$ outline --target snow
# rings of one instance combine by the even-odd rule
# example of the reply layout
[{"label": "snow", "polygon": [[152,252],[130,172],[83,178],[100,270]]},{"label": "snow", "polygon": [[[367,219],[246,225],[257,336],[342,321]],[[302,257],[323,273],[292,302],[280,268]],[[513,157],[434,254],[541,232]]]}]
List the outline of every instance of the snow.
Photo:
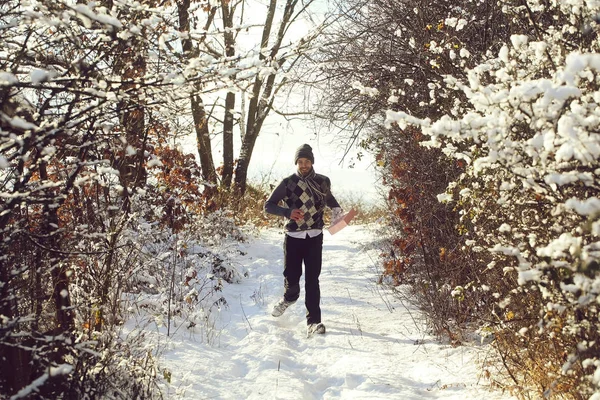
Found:
[{"label": "snow", "polygon": [[87,28],[91,28],[91,21],[89,20],[94,20],[106,25],[109,25],[115,28],[122,28],[122,24],[119,19],[109,15],[101,13],[96,13],[91,9],[87,6],[82,4],[78,4],[74,8],[78,14],[78,17],[83,21]]},{"label": "snow", "polygon": [[518,48],[527,44],[528,43],[528,39],[527,35],[512,35],[510,39],[514,48]]},{"label": "snow", "polygon": [[493,352],[489,345],[469,344],[460,347],[438,342],[426,332],[418,312],[411,305],[404,305],[386,289],[375,283],[378,273],[376,265],[378,249],[371,245],[379,236],[368,226],[350,226],[333,236],[325,233],[321,286],[323,321],[327,328],[327,334],[307,338],[303,297],[280,318],[270,316],[271,309],[282,294],[283,233],[278,229],[264,229],[249,243],[242,244],[245,255],[239,255],[237,260],[248,272],[248,277],[238,284],[225,285],[222,293],[227,302],[210,328],[197,326],[189,330],[184,322],[174,327],[175,335],[166,338],[164,326],[156,337],[163,349],[161,362],[171,382],[165,387],[167,398],[197,399],[202,398],[237,399],[471,399],[513,399],[506,394],[490,391],[487,380],[482,376],[482,364]]},{"label": "snow", "polygon": [[507,64],[509,63],[509,50],[507,46],[505,44],[500,50],[499,54],[499,58],[504,62]]},{"label": "snow", "polygon": [[437,195],[437,200],[441,203],[448,202],[452,201],[452,195],[448,193],[442,193]]},{"label": "snow", "polygon": [[365,94],[371,97],[377,96],[379,93],[378,89],[374,88],[368,87],[363,86],[360,82],[357,81],[352,83],[352,88],[358,90],[359,90],[360,94]]},{"label": "snow", "polygon": [[19,82],[15,75],[11,73],[4,71],[0,71],[0,86],[9,86],[17,84]]},{"label": "snow", "polygon": [[34,130],[38,128],[35,124],[29,122],[20,117],[16,116],[15,117],[6,119],[8,120],[6,121],[15,128],[25,130]]},{"label": "snow", "polygon": [[578,214],[586,216],[591,216],[600,213],[600,199],[596,197],[591,197],[587,199],[582,201],[578,200],[580,199],[572,198],[565,203],[567,208],[575,210]]},{"label": "snow", "polygon": [[386,128],[390,128],[393,123],[397,123],[401,129],[405,128],[407,124],[418,125],[425,126],[426,127],[430,125],[430,120],[427,118],[423,120],[419,120],[419,119],[409,115],[407,113],[400,111],[387,110],[386,115],[385,124]]},{"label": "snow", "polygon": [[536,250],[537,255],[541,257],[549,257],[554,259],[558,259],[563,258],[567,256],[567,251],[572,254],[576,248],[580,247],[581,237],[575,237],[570,233],[563,233],[557,238],[552,240],[547,246],[543,247],[538,247]]},{"label": "snow", "polygon": [[53,75],[52,73],[46,70],[40,69],[35,69],[30,72],[31,82],[34,85],[42,83],[50,79]]},{"label": "snow", "polygon": [[462,18],[461,19],[455,18],[445,18],[445,23],[447,26],[455,28],[458,31],[462,30],[467,24],[466,20]]},{"label": "snow", "polygon": [[399,97],[394,95],[390,95],[388,99],[388,103],[398,103],[399,99]]},{"label": "snow", "polygon": [[118,170],[111,167],[103,166],[98,166],[97,169],[98,174],[106,174],[110,175],[119,176],[120,174],[120,172]]},{"label": "snow", "polygon": [[538,270],[534,269],[530,269],[526,270],[519,270],[518,273],[518,277],[517,281],[519,285],[524,285],[528,282],[533,281],[540,281],[542,274],[542,272]]},{"label": "snow", "polygon": [[498,228],[499,231],[503,233],[510,232],[511,230],[510,224],[504,223]]},{"label": "snow", "polygon": [[147,166],[149,168],[155,167],[159,167],[163,166],[163,163],[157,158],[152,158],[152,159],[148,161]]},{"label": "snow", "polygon": [[49,378],[61,375],[67,375],[71,373],[74,369],[72,365],[68,364],[62,364],[55,367],[50,367],[48,372],[44,373],[28,385],[15,394],[11,399],[17,399],[24,398],[31,395],[32,393],[36,392],[38,388],[42,387]]}]

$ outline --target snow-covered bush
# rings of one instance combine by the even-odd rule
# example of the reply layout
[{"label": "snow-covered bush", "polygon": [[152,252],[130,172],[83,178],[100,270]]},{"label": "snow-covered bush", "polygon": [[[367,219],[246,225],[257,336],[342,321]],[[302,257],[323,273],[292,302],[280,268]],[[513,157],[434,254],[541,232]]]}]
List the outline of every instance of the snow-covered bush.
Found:
[{"label": "snow-covered bush", "polygon": [[[229,221],[216,216],[205,218],[207,210],[197,166],[180,152],[165,145],[172,132],[165,116],[165,102],[189,98],[191,85],[183,85],[202,77],[205,82],[216,77],[204,67],[208,61],[192,60],[189,65],[168,63],[178,58],[165,43],[164,35],[180,33],[166,25],[161,11],[133,2],[79,4],[71,1],[8,1],[0,3],[0,220],[0,393],[17,398],[148,398],[160,396],[155,385],[157,378],[156,349],[149,349],[139,330],[123,327],[137,307],[131,300],[134,295],[155,295],[156,317],[166,321],[185,305],[197,308],[218,302],[221,280],[236,280],[244,273],[233,268],[227,254],[215,249],[219,237],[244,237]],[[196,246],[198,251],[186,253],[186,247]]]},{"label": "snow-covered bush", "polygon": [[439,197],[440,201],[455,205],[461,214],[459,228],[465,235],[465,245],[483,261],[491,257],[479,288],[492,293],[498,300],[495,318],[498,324],[497,339],[505,364],[518,384],[535,385],[537,390],[547,396],[555,394],[571,395],[575,398],[600,398],[600,358],[598,301],[600,294],[599,242],[600,208],[598,177],[600,173],[600,61],[597,18],[600,5],[585,1],[549,2],[530,0],[525,2],[506,2],[503,11],[516,19],[525,17],[532,25],[525,24],[492,57],[467,71],[466,79],[448,75],[445,79],[447,86],[468,97],[468,103],[458,104],[447,115],[435,120],[413,118],[404,113],[388,110],[386,124],[417,125],[427,137],[423,145],[438,149],[466,165],[464,172]]},{"label": "snow-covered bush", "polygon": [[[450,324],[476,323],[488,331],[495,330],[496,343],[516,387],[532,387],[543,395],[592,396],[598,389],[598,225],[598,101],[598,3],[580,0],[564,1],[436,2],[425,0],[403,2],[353,0],[338,3],[343,17],[338,28],[327,37],[317,68],[328,77],[320,109],[338,126],[352,131],[351,141],[361,137],[361,145],[375,151],[385,184],[390,187],[389,203],[394,236],[385,256],[385,271],[397,282],[411,283],[416,302],[426,311],[434,328],[445,331]],[[388,130],[379,129],[385,120]]]},{"label": "snow-covered bush", "polygon": [[461,249],[462,238],[455,228],[460,217],[453,206],[438,202],[437,195],[459,176],[464,166],[437,149],[424,149],[418,144],[424,138],[419,129],[383,128],[386,110],[401,111],[413,117],[440,117],[465,100],[466,96],[446,86],[443,79],[446,74],[464,76],[464,67],[473,66],[486,57],[486,52],[507,36],[509,21],[495,2],[454,1],[446,2],[419,0],[402,2],[387,0],[353,0],[338,3],[343,15],[338,29],[327,35],[318,69],[329,74],[320,112],[328,115],[336,124],[351,131],[353,140],[358,137],[363,139],[359,144],[375,152],[383,183],[389,188],[388,201],[392,240],[384,255],[384,280],[396,283],[411,283],[413,290],[410,297],[426,314],[431,328],[438,334],[448,334],[460,340],[460,326],[478,319],[477,314],[490,306],[482,292],[459,301],[450,296],[451,290],[477,280],[478,268],[471,254]]}]

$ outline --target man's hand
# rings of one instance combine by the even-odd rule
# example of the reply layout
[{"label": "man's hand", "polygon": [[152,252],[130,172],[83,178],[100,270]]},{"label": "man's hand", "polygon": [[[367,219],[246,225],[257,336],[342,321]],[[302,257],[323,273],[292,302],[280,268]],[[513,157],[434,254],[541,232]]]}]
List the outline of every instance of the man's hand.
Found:
[{"label": "man's hand", "polygon": [[297,222],[303,220],[304,218],[304,213],[299,209],[295,209],[293,210],[292,210],[290,218],[295,221]]}]

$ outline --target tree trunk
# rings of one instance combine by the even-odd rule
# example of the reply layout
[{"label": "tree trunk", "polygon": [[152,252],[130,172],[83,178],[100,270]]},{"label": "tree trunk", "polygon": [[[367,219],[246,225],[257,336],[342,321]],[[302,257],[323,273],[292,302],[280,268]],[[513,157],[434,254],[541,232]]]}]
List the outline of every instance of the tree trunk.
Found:
[{"label": "tree trunk", "polygon": [[[223,126],[223,166],[222,187],[229,189],[232,181],[234,162],[233,151],[234,153],[233,144],[234,112],[235,104],[235,92],[227,92],[225,102],[225,112]],[[221,0],[221,5],[223,21],[225,50],[226,57],[231,58],[235,56],[235,38],[232,30],[233,24],[234,7],[232,7],[230,0]],[[236,79],[235,74],[231,80]]]},{"label": "tree trunk", "polygon": [[[272,107],[272,97],[275,79],[275,75],[270,75],[266,81],[257,76],[253,86],[252,97],[249,104],[248,111],[248,118],[246,126],[246,133],[242,140],[242,146],[235,172],[235,187],[239,194],[244,194],[247,186],[247,173],[254,147],[264,121]],[[287,0],[282,20],[275,41],[269,53],[269,57],[272,62],[279,50],[286,31],[290,23],[297,0]],[[269,43],[277,1],[271,0],[264,27],[261,43],[261,49],[266,49]],[[258,59],[265,61],[266,57],[262,51]]]},{"label": "tree trunk", "polygon": [[[239,157],[235,172],[235,190],[240,194],[244,194],[246,189],[247,181],[247,173],[254,146],[260,130],[257,127],[257,121],[260,117],[258,114],[258,107],[263,80],[258,74],[253,85],[252,96],[248,108],[248,118],[246,124],[246,133],[243,138]],[[261,51],[259,55],[259,60],[263,61],[266,57],[263,50],[267,48],[272,27],[277,4],[277,0],[270,0],[269,6],[261,39]]]},{"label": "tree trunk", "polygon": [[[212,153],[212,148],[208,126],[208,120],[205,108],[200,96],[192,94],[190,99],[197,141],[197,145],[202,171],[203,179],[210,184],[215,185],[217,184],[217,180]],[[213,191],[210,189],[209,193]]]},{"label": "tree trunk", "polygon": [[[67,270],[65,263],[59,262],[58,258],[48,252],[44,251],[44,258],[48,263],[51,270],[52,284],[53,289],[52,294],[52,299],[55,307],[56,325],[56,335],[61,334],[68,338],[74,326],[74,318],[71,307],[68,283]],[[59,249],[58,239],[55,232],[58,228],[59,224],[59,220],[56,207],[52,207],[48,204],[44,204],[44,225],[42,233],[43,237],[41,242],[46,249],[55,250]],[[42,162],[40,165],[40,177],[43,182],[49,180],[46,163]],[[63,360],[54,360],[60,362]]]},{"label": "tree trunk", "polygon": [[[2,339],[0,342],[0,352],[3,356],[3,361],[0,365],[0,392],[8,394],[12,394],[29,383],[32,370],[32,362],[31,351],[24,350],[19,344],[19,340],[10,336],[10,331],[16,331],[16,326],[11,327],[9,326],[6,333],[3,332]],[[19,295],[16,295],[12,281],[14,277],[11,273],[11,267],[15,265],[15,262],[5,262],[6,258],[0,258],[0,280],[3,284],[0,287],[0,313],[9,320],[13,320],[17,314]]]},{"label": "tree trunk", "polygon": [[223,126],[223,160],[224,164],[223,168],[222,187],[229,189],[231,186],[234,166],[233,147],[234,108],[235,106],[235,94],[229,91],[226,96],[225,105],[225,114]]},{"label": "tree trunk", "polygon": [[[200,82],[194,86],[195,92],[190,95],[190,103],[196,136],[197,144],[197,148],[199,156],[203,179],[215,188],[207,187],[205,192],[209,197],[214,193],[217,183],[217,177],[212,152],[212,148],[208,126],[208,119],[205,107],[201,97],[196,93],[200,92]],[[182,33],[189,33],[190,29],[190,18],[189,9],[191,4],[191,0],[184,0],[177,4],[178,10],[179,28]],[[197,55],[198,51],[194,47],[192,40],[189,36],[183,35],[182,44],[185,59],[190,60]],[[210,11],[204,29],[207,30],[211,23],[214,17],[216,9],[213,7]]]}]

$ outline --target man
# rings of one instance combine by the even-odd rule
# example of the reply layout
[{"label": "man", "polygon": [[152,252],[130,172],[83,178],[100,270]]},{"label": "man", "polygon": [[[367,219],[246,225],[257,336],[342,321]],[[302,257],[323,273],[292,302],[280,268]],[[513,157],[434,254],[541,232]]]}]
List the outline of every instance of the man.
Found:
[{"label": "man", "polygon": [[[285,226],[286,233],[284,241],[284,296],[275,306],[272,312],[273,317],[280,317],[289,306],[295,303],[299,297],[300,291],[299,281],[302,274],[302,264],[304,261],[305,273],[305,300],[308,336],[317,333],[321,334],[325,333],[325,327],[321,320],[319,276],[321,271],[322,259],[323,230],[324,225],[323,216],[326,205],[331,208],[334,219],[342,213],[342,209],[332,194],[330,179],[325,176],[315,173],[313,168],[314,160],[312,149],[307,143],[297,149],[295,156],[296,173],[284,179],[275,189],[265,203],[265,212],[285,217],[289,219]],[[284,206],[278,206],[283,199]]]}]

